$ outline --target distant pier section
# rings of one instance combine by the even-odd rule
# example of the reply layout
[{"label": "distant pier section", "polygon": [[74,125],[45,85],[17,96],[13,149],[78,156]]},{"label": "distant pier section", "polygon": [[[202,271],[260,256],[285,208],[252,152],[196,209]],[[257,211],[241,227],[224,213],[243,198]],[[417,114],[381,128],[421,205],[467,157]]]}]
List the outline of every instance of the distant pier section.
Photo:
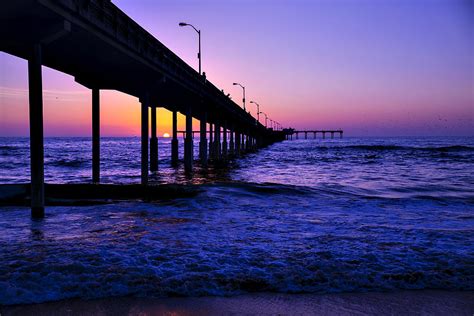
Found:
[{"label": "distant pier section", "polygon": [[288,129],[284,129],[285,135],[286,135],[286,139],[289,140],[293,139],[293,134],[297,140],[298,139],[300,134],[304,135],[304,139],[308,139],[308,134],[313,136],[313,140],[317,138],[318,133],[322,135],[322,139],[326,139],[326,134],[330,135],[331,139],[335,139],[334,138],[335,135],[342,139],[344,131],[342,129],[332,130],[300,130]]}]

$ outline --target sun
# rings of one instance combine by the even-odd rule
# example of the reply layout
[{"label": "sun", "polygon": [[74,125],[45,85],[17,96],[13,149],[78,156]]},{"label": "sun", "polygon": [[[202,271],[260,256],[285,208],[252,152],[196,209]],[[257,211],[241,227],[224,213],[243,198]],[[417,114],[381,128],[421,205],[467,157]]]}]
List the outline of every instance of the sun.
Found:
[{"label": "sun", "polygon": [[170,136],[170,134],[168,133],[164,133],[163,136],[165,138],[169,138]]}]

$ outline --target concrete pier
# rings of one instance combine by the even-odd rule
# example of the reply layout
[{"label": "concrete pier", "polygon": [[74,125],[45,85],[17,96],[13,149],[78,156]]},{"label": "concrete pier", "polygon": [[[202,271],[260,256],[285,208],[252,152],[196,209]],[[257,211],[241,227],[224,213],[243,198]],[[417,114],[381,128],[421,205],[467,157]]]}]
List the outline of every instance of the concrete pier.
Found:
[{"label": "concrete pier", "polygon": [[[79,1],[61,0],[7,1],[1,5],[0,22],[7,27],[5,32],[0,32],[0,51],[21,58],[28,60],[30,140],[31,160],[31,215],[37,218],[43,217],[45,204],[42,75],[42,65],[71,76],[75,81],[92,90],[92,182],[100,183],[100,90],[114,90],[139,99],[141,112],[140,117],[141,130],[140,187],[148,191],[149,171],[158,172],[157,105],[172,112],[171,162],[175,167],[179,162],[177,117],[178,111],[186,116],[184,169],[191,173],[193,161],[193,140],[192,119],[201,119],[200,129],[200,158],[204,166],[211,156],[216,162],[232,153],[238,155],[255,146],[265,146],[284,139],[287,134],[283,131],[276,131],[261,124],[248,112],[243,109],[211,82],[187,64],[173,52],[134,21],[111,1],[95,0]],[[209,124],[209,146],[207,140],[207,124]],[[87,47],[91,49],[74,49],[77,47]]]},{"label": "concrete pier", "polygon": [[148,140],[149,136],[148,133],[149,129],[148,122],[148,96],[144,99],[140,100],[141,104],[141,185],[148,185],[148,168],[149,166],[148,161]]},{"label": "concrete pier", "polygon": [[35,44],[32,50],[31,56],[28,60],[29,101],[30,141],[31,177],[31,216],[34,218],[44,218],[44,160],[43,125],[43,107],[42,84],[42,53],[40,44]]},{"label": "concrete pier", "polygon": [[154,172],[158,170],[158,148],[157,127],[157,114],[156,116],[157,108],[153,105],[151,108],[151,128],[150,149],[150,171]]},{"label": "concrete pier", "polygon": [[321,133],[323,139],[326,139],[326,135],[328,132],[331,136],[331,139],[333,139],[335,134],[339,134],[340,138],[344,137],[343,136],[343,130],[339,129],[340,130],[308,130],[300,131],[292,129],[286,129],[282,131],[286,134],[286,139],[293,139],[293,135],[296,135],[296,139],[300,138],[299,137],[299,133],[304,133],[305,137],[305,139],[309,138],[307,137],[308,133],[313,133],[313,139],[316,139],[318,133]]},{"label": "concrete pier", "polygon": [[100,183],[100,90],[95,87],[92,91],[92,183]]},{"label": "concrete pier", "polygon": [[179,157],[178,156],[179,151],[178,150],[178,138],[177,119],[177,112],[175,109],[172,113],[172,139],[171,143],[172,163],[175,166],[178,162]]}]

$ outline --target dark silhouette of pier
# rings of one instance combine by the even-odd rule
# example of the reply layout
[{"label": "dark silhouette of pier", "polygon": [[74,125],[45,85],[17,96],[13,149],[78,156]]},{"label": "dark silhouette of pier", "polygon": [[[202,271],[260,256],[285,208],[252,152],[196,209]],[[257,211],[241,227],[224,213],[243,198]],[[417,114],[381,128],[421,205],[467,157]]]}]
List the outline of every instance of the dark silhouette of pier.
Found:
[{"label": "dark silhouette of pier", "polygon": [[294,134],[296,139],[299,139],[299,134],[303,134],[304,135],[304,139],[308,139],[308,134],[313,135],[313,139],[317,138],[317,133],[321,134],[323,139],[327,138],[326,137],[326,133],[330,135],[331,139],[334,139],[334,134],[339,135],[339,139],[343,137],[343,130],[300,130],[288,129],[284,129],[286,139],[293,139]]},{"label": "dark silhouette of pier", "polygon": [[[199,158],[203,166],[207,164],[209,156],[214,160],[225,159],[230,152],[235,157],[285,138],[285,132],[266,128],[209,81],[205,75],[197,72],[108,0],[16,0],[3,2],[0,6],[0,51],[28,60],[29,108],[31,167],[31,205],[33,217],[43,217],[45,203],[43,125],[42,66],[46,66],[74,77],[76,81],[91,90],[92,124],[92,182],[100,183],[100,91],[105,89],[120,91],[138,98],[141,105],[141,185],[147,185],[149,172],[158,170],[157,106],[172,111],[172,162],[178,163],[178,147],[177,112],[186,116],[186,126],[184,144],[184,164],[186,172],[191,172],[194,164],[192,118],[200,120]],[[151,114],[151,138],[149,134],[149,110]]]}]

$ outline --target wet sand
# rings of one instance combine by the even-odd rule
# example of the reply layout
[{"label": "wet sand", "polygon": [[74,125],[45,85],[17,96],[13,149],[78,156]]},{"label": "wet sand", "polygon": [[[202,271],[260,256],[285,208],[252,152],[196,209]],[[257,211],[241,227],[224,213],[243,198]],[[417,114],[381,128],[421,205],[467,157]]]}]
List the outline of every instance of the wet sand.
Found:
[{"label": "wet sand", "polygon": [[472,316],[474,312],[474,292],[421,290],[422,291],[402,291],[390,293],[355,293],[333,294],[284,294],[264,293],[252,294],[230,297],[172,298],[155,299],[145,298],[111,298],[95,300],[85,300],[75,299],[39,304],[0,307],[1,316],[12,315],[128,315],[265,315],[463,315]]}]

